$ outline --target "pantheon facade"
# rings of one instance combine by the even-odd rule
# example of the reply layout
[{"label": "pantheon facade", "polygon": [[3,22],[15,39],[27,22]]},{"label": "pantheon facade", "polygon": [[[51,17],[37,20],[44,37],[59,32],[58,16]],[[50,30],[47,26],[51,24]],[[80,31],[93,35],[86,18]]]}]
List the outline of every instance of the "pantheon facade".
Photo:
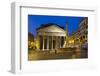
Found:
[{"label": "pantheon facade", "polygon": [[61,48],[63,48],[63,46],[66,40],[66,32],[63,27],[60,26],[56,24],[50,23],[51,24],[46,24],[42,26],[40,26],[40,27],[36,29],[38,41],[39,41],[39,50],[53,50]]}]

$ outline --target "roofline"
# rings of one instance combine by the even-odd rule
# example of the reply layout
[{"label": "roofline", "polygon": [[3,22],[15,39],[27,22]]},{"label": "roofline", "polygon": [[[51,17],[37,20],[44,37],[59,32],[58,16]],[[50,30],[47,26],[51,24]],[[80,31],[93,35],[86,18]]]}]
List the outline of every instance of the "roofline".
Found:
[{"label": "roofline", "polygon": [[[44,26],[41,26],[36,29],[38,31],[40,29],[45,28],[51,26],[55,26],[63,30],[65,29],[63,28],[59,25],[54,23],[47,23],[49,24],[44,24]],[[50,26],[50,24],[51,24],[51,25]]]}]

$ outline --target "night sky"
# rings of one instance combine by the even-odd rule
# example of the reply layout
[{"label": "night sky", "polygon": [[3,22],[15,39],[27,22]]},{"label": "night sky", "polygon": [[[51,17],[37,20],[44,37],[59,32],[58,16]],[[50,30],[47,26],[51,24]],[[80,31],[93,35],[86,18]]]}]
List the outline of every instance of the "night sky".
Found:
[{"label": "night sky", "polygon": [[66,28],[66,24],[68,24],[68,33],[71,34],[78,29],[78,26],[80,22],[84,17],[80,17],[68,16],[52,16],[48,15],[50,16],[44,15],[28,15],[28,32],[31,32],[35,37],[36,35],[36,28],[40,27],[42,23],[43,24],[53,23],[58,25],[64,27],[65,30]]}]

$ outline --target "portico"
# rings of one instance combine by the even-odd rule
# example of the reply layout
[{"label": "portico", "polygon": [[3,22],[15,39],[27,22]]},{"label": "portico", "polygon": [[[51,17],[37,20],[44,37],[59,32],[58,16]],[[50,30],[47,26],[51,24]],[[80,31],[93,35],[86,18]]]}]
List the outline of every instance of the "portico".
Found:
[{"label": "portico", "polygon": [[37,34],[39,42],[40,48],[38,49],[43,50],[54,50],[59,48],[63,48],[64,43],[66,40],[66,31],[60,27],[56,25],[48,25],[50,26],[41,27],[38,29],[37,30]]}]

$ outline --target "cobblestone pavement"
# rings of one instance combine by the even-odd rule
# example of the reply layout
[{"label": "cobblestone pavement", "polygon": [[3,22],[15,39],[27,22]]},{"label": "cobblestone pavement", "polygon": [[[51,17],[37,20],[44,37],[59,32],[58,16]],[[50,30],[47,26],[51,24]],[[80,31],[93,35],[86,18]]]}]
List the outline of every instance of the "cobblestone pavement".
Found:
[{"label": "cobblestone pavement", "polygon": [[29,61],[34,60],[45,60],[58,59],[66,59],[79,58],[88,58],[84,56],[85,57],[80,57],[87,54],[84,53],[74,53],[73,51],[69,51],[63,52],[65,51],[61,52],[57,52],[53,51],[53,52],[48,51],[50,52],[46,51],[41,51],[43,52],[39,51],[30,51],[28,54],[28,59]]}]

